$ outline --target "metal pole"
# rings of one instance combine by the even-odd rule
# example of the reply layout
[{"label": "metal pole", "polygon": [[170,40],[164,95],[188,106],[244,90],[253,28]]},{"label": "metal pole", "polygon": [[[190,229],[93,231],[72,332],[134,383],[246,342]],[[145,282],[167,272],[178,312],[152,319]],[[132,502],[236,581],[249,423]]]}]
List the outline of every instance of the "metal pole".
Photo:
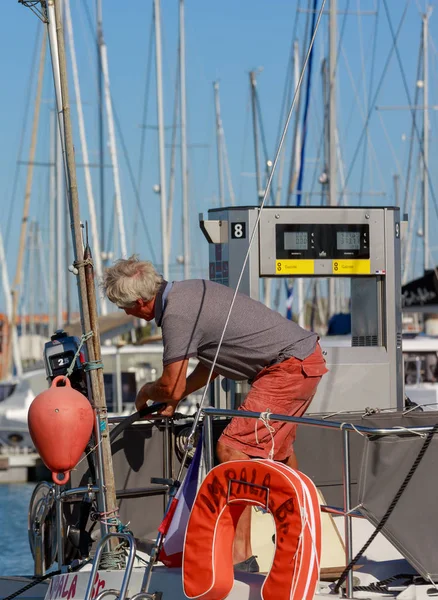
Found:
[{"label": "metal pole", "polygon": [[56,317],[55,321],[56,325],[56,329],[63,329],[62,296],[62,279],[63,271],[62,244],[67,242],[63,233],[62,225],[65,195],[64,192],[64,175],[63,152],[61,138],[58,128],[58,134],[56,138],[56,207],[55,212],[56,216],[55,221],[55,248],[54,246],[56,267],[55,270],[56,275],[55,286],[55,297]]},{"label": "metal pole", "polygon": [[[329,131],[329,155],[328,159],[329,173],[329,202],[330,206],[337,206],[337,164],[336,141],[336,76],[337,54],[337,0],[330,0],[329,29],[329,119],[328,127]],[[335,280],[330,277],[329,282],[328,313],[329,318],[334,313],[335,307]]]},{"label": "metal pole", "polygon": [[400,206],[399,187],[400,176],[398,174],[394,174],[393,176],[394,196],[394,205],[396,206]]},{"label": "metal pole", "polygon": [[217,154],[218,168],[219,192],[219,206],[223,207],[225,205],[224,198],[224,181],[223,158],[223,150],[222,125],[220,109],[219,86],[219,82],[217,81],[213,83],[215,104],[216,128]]},{"label": "metal pole", "polygon": [[204,441],[204,448],[205,464],[206,472],[209,472],[213,467],[213,429],[212,425],[213,421],[213,417],[211,415],[205,414],[203,423],[204,433],[203,439]]},{"label": "metal pole", "polygon": [[[348,514],[351,508],[351,490],[350,467],[349,440],[349,431],[343,428],[342,435],[343,459],[343,482],[344,506],[345,542],[346,564],[348,565],[352,558],[352,517]],[[347,576],[346,583],[346,598],[353,598],[353,571],[350,569]]]},{"label": "metal pole", "polygon": [[[102,264],[96,213],[89,162],[88,147],[86,138],[80,86],[78,74],[76,55],[71,17],[70,4],[70,0],[64,0],[65,4],[65,13],[67,30],[71,61],[73,80],[74,84],[78,118],[78,122],[84,168],[85,185],[87,193],[88,204],[92,237],[92,243],[96,274],[99,279],[102,277]],[[106,301],[102,295],[100,301],[101,314],[106,316],[107,312]]]},{"label": "metal pole", "polygon": [[61,569],[64,565],[64,536],[63,507],[60,492],[61,494],[61,486],[55,484],[55,508],[56,528],[57,550],[57,555],[58,569]]},{"label": "metal pole", "polygon": [[35,333],[35,298],[36,294],[35,285],[35,262],[34,264],[35,256],[35,229],[36,221],[30,221],[29,226],[29,235],[28,239],[29,249],[29,332],[32,345],[32,337]]},{"label": "metal pole", "polygon": [[[58,107],[58,111],[63,117],[63,128],[65,136],[66,168],[66,179],[68,183],[68,194],[75,262],[78,266],[78,277],[77,277],[82,330],[87,333],[91,330],[92,324],[90,317],[90,313],[96,314],[95,299],[87,297],[94,290],[87,289],[86,274],[86,268],[82,261],[84,257],[79,210],[79,201],[76,176],[76,171],[72,130],[69,101],[66,58],[62,22],[58,3],[52,0],[48,0],[48,6],[53,5],[56,21],[56,40],[58,48],[58,52],[62,105]],[[103,381],[103,373],[101,368],[90,370],[90,377],[92,392],[92,400],[96,413],[96,437],[102,450],[103,458],[103,472],[100,474],[103,486],[102,496],[106,499],[107,511],[115,511],[117,506],[116,500],[111,450],[109,439],[107,414]],[[97,320],[93,318],[93,329],[94,335],[87,342],[88,359],[92,362],[100,360],[100,341]],[[57,82],[55,77],[55,87]]]},{"label": "metal pole", "polygon": [[[49,219],[49,272],[53,274],[55,271],[56,252],[54,251],[55,245],[56,188],[56,169],[55,165],[56,155],[56,139],[59,134],[59,129],[56,125],[56,116],[55,109],[51,109],[50,116],[50,175],[49,194],[50,198]],[[49,336],[55,329],[56,318],[55,315],[55,278],[51,276],[49,279]]]},{"label": "metal pole", "polygon": [[115,363],[116,395],[116,413],[121,414],[123,410],[122,384],[121,360],[120,351],[120,347],[116,345],[115,359]]},{"label": "metal pole", "polygon": [[108,67],[107,48],[102,36],[102,40],[100,46],[104,82],[105,102],[108,124],[109,147],[112,166],[115,197],[115,210],[117,219],[120,242],[120,249],[122,257],[127,258],[127,253],[126,238],[121,195],[121,191],[117,152],[112,105],[110,89],[109,69]]},{"label": "metal pole", "polygon": [[427,13],[422,16],[423,28],[423,211],[424,251],[424,272],[429,268],[429,173],[428,169],[429,159],[429,129],[428,106],[428,24],[429,14]]},{"label": "metal pole", "polygon": [[104,169],[105,155],[104,132],[103,97],[103,79],[102,70],[101,45],[103,40],[102,21],[102,5],[101,0],[96,0],[97,37],[97,61],[98,71],[97,75],[98,81],[98,111],[99,139],[99,152],[100,170],[99,175],[100,197],[100,222],[101,227],[100,236],[102,254],[105,250],[105,176]]},{"label": "metal pole", "polygon": [[181,165],[183,216],[183,231],[184,279],[189,279],[190,275],[190,251],[189,228],[188,181],[187,152],[186,119],[186,85],[185,52],[185,29],[184,0],[180,0],[179,7],[179,12],[180,20],[179,24],[180,30],[180,91],[181,113]]},{"label": "metal pole", "polygon": [[263,194],[261,179],[261,175],[259,161],[258,129],[257,124],[256,99],[256,75],[254,70],[249,73],[250,80],[251,100],[253,131],[254,144],[255,164],[256,179],[257,193],[257,199],[259,199]]},{"label": "metal pole", "polygon": [[160,0],[154,0],[154,12],[155,34],[156,49],[157,109],[159,152],[160,186],[161,212],[161,225],[163,276],[166,281],[169,277],[168,257],[167,223],[167,204],[166,181],[165,154],[164,126],[163,105],[162,70],[162,51],[161,28],[161,9]]}]

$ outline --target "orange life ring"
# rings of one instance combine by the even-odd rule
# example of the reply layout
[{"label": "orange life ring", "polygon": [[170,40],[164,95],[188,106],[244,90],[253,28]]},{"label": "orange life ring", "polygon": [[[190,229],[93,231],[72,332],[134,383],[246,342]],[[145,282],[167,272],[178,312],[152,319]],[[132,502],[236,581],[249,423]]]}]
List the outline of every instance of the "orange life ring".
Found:
[{"label": "orange life ring", "polygon": [[319,499],[315,485],[307,476],[282,464],[269,460],[243,460],[224,463],[212,469],[208,474],[201,485],[191,512],[185,538],[183,561],[183,585],[185,594],[189,599],[221,600],[227,597],[234,584],[232,549],[237,522],[247,504],[263,507],[273,515],[276,529],[276,546],[272,565],[262,587],[261,593],[264,600],[313,600],[319,576],[321,549],[321,523]]}]

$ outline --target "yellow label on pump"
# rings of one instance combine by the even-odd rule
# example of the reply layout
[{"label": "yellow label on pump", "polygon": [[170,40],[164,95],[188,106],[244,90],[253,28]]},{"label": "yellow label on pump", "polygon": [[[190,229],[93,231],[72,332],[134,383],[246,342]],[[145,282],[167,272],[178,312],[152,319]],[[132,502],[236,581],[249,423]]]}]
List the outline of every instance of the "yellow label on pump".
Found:
[{"label": "yellow label on pump", "polygon": [[350,259],[346,260],[332,260],[332,271],[333,275],[365,275],[370,274],[371,270],[370,264],[370,260],[362,259]]},{"label": "yellow label on pump", "polygon": [[306,259],[300,259],[296,260],[276,260],[276,275],[290,275],[294,276],[303,275],[310,275],[314,274],[314,260]]}]

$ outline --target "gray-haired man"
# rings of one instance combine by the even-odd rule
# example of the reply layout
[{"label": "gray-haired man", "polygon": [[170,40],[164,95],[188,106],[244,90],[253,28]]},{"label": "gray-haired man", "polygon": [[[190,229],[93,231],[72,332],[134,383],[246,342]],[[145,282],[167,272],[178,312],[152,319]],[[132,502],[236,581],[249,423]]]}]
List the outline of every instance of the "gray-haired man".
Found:
[{"label": "gray-haired man", "polygon": [[[158,380],[145,384],[137,395],[136,406],[139,410],[150,400],[166,402],[162,415],[172,416],[181,400],[206,384],[223,330],[234,292],[228,287],[205,280],[191,280],[170,283],[162,279],[151,263],[132,258],[119,260],[105,272],[103,287],[109,299],[127,313],[149,321],[155,318],[157,325],[161,327],[164,347],[162,375]],[[213,378],[219,374],[235,380],[248,380],[252,382],[251,389],[240,409],[258,412],[270,411],[300,417],[307,410],[322,376],[327,371],[316,334],[305,330],[259,302],[238,293],[214,368]],[[250,419],[239,418],[231,421],[219,440],[216,449],[220,462],[258,457],[268,458],[272,445],[271,432],[267,431],[263,424]],[[252,555],[250,536],[250,510],[246,510],[240,519],[234,542],[234,564],[244,570],[258,570],[257,563]],[[293,448],[296,430],[296,425],[273,422],[274,458],[296,469],[297,463]],[[188,360],[195,356],[200,362],[187,378]]]}]

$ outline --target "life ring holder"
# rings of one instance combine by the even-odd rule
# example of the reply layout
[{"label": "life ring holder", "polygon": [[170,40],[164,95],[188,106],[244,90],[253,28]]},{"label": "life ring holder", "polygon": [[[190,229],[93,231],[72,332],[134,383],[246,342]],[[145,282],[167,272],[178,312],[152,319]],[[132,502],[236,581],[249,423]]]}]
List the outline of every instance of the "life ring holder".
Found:
[{"label": "life ring holder", "polygon": [[185,595],[190,599],[209,600],[221,600],[227,597],[234,585],[232,550],[235,531],[238,519],[247,505],[259,506],[272,514],[276,530],[276,546],[273,561],[262,587],[261,593],[264,600],[312,600],[319,577],[321,549],[321,523],[319,499],[315,485],[307,476],[282,464],[269,460],[244,460],[225,463],[211,469],[201,485],[191,512],[186,532],[183,559],[183,586]]}]

